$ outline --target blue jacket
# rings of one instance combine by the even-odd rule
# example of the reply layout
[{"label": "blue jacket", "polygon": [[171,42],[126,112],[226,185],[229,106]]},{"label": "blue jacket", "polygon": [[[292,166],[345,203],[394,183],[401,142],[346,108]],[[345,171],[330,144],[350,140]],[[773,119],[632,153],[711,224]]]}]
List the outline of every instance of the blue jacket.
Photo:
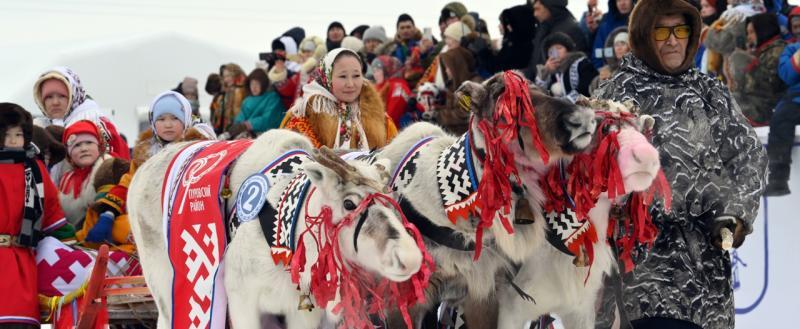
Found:
[{"label": "blue jacket", "polygon": [[237,123],[245,121],[249,122],[254,132],[258,133],[262,133],[270,129],[278,128],[285,114],[285,109],[279,95],[274,91],[267,91],[258,96],[249,96],[245,98],[242,104],[241,109],[234,122]]},{"label": "blue jacket", "polygon": [[793,63],[793,56],[800,48],[800,43],[793,43],[785,47],[779,59],[778,74],[781,79],[789,86],[788,92],[800,92],[800,63]]},{"label": "blue jacket", "polygon": [[[616,5],[616,0],[609,0],[608,3],[609,12],[603,15],[603,17],[597,28],[594,38],[593,46],[591,52],[592,64],[598,69],[605,65],[604,52],[605,44],[609,34],[615,29],[621,26],[627,26],[630,13],[624,15],[619,12]],[[636,4],[636,0],[632,0],[632,8]]]}]

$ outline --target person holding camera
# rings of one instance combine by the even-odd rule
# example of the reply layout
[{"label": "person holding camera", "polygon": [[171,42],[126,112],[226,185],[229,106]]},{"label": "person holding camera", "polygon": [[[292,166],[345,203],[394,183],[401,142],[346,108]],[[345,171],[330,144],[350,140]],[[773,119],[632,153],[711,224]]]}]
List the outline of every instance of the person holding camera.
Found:
[{"label": "person holding camera", "polygon": [[546,51],[546,62],[537,66],[536,85],[548,91],[555,97],[564,97],[574,102],[580,94],[589,97],[589,86],[598,73],[590,61],[583,52],[575,51],[575,44],[567,34],[560,32],[556,32],[544,39],[542,51]]}]

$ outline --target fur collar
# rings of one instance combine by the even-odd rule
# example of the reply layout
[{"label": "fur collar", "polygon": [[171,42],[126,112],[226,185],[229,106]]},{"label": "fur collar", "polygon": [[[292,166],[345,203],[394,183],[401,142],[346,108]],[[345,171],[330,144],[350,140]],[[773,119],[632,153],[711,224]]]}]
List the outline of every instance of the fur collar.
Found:
[{"label": "fur collar", "polygon": [[[160,150],[164,146],[154,138],[154,134],[152,129],[148,129],[140,134],[134,147],[131,159],[131,172],[135,172],[136,168],[140,167],[145,161]],[[209,139],[194,127],[191,127],[185,131],[183,136],[174,142],[178,142],[204,140]]]},{"label": "fur collar", "polygon": [[[112,158],[109,154],[103,154],[94,164],[90,174],[83,183],[84,185],[78,198],[73,198],[72,194],[65,194],[59,190],[59,200],[68,222],[73,225],[81,224],[85,216],[87,208],[95,201],[96,191],[93,183],[98,170],[105,161]],[[74,168],[65,160],[62,163],[63,169],[62,173],[67,173]]]}]

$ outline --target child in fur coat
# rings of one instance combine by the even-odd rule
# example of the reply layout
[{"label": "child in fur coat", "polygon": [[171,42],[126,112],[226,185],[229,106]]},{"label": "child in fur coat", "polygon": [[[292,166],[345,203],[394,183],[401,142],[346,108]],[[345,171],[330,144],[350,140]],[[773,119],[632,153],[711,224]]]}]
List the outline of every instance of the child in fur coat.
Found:
[{"label": "child in fur coat", "polygon": [[39,328],[39,319],[40,313],[37,295],[37,279],[34,249],[40,239],[48,235],[64,240],[74,239],[74,229],[67,223],[57,197],[57,190],[50,178],[44,163],[36,158],[37,149],[32,143],[33,120],[31,114],[18,105],[9,103],[0,103],[0,204],[0,289],[8,298],[0,299],[0,328]]},{"label": "child in fur coat", "polygon": [[99,127],[94,122],[87,120],[81,120],[67,127],[64,133],[62,141],[67,148],[67,157],[57,165],[58,169],[53,171],[60,173],[53,179],[58,183],[60,200],[68,221],[79,228],[83,225],[83,221],[88,207],[92,204],[97,193],[92,183],[97,172],[103,162],[112,157],[107,152],[107,146]]},{"label": "child in fur coat", "polygon": [[151,128],[141,134],[134,148],[132,161],[129,166],[124,162],[117,160],[104,164],[94,181],[95,188],[100,192],[90,210],[86,215],[86,225],[77,235],[88,247],[98,247],[101,242],[111,243],[116,249],[130,253],[135,252],[135,246],[131,235],[126,206],[127,190],[135,171],[148,159],[169,144],[175,142],[195,140],[216,139],[213,128],[206,124],[192,121],[192,109],[188,100],[178,92],[168,91],[156,97],[150,107],[149,115]]}]

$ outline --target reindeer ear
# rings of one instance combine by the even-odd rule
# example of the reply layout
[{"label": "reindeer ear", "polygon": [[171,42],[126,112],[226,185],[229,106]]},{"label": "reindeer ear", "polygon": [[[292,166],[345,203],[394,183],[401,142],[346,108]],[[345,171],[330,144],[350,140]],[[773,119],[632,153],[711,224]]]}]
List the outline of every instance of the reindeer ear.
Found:
[{"label": "reindeer ear", "polygon": [[340,176],[330,169],[316,162],[307,162],[302,165],[302,168],[311,181],[315,186],[329,196],[331,191],[335,191],[342,182]]},{"label": "reindeer ear", "polygon": [[639,119],[642,131],[649,131],[653,129],[655,123],[655,119],[652,116],[648,115],[642,115],[638,117],[640,118]]},{"label": "reindeer ear", "polygon": [[378,170],[381,179],[381,183],[385,185],[389,183],[390,175],[389,168],[391,168],[391,161],[387,158],[381,158],[374,161],[373,166]]},{"label": "reindeer ear", "polygon": [[464,81],[455,92],[455,98],[459,106],[466,111],[480,113],[485,106],[487,93],[483,85],[470,81]]}]

